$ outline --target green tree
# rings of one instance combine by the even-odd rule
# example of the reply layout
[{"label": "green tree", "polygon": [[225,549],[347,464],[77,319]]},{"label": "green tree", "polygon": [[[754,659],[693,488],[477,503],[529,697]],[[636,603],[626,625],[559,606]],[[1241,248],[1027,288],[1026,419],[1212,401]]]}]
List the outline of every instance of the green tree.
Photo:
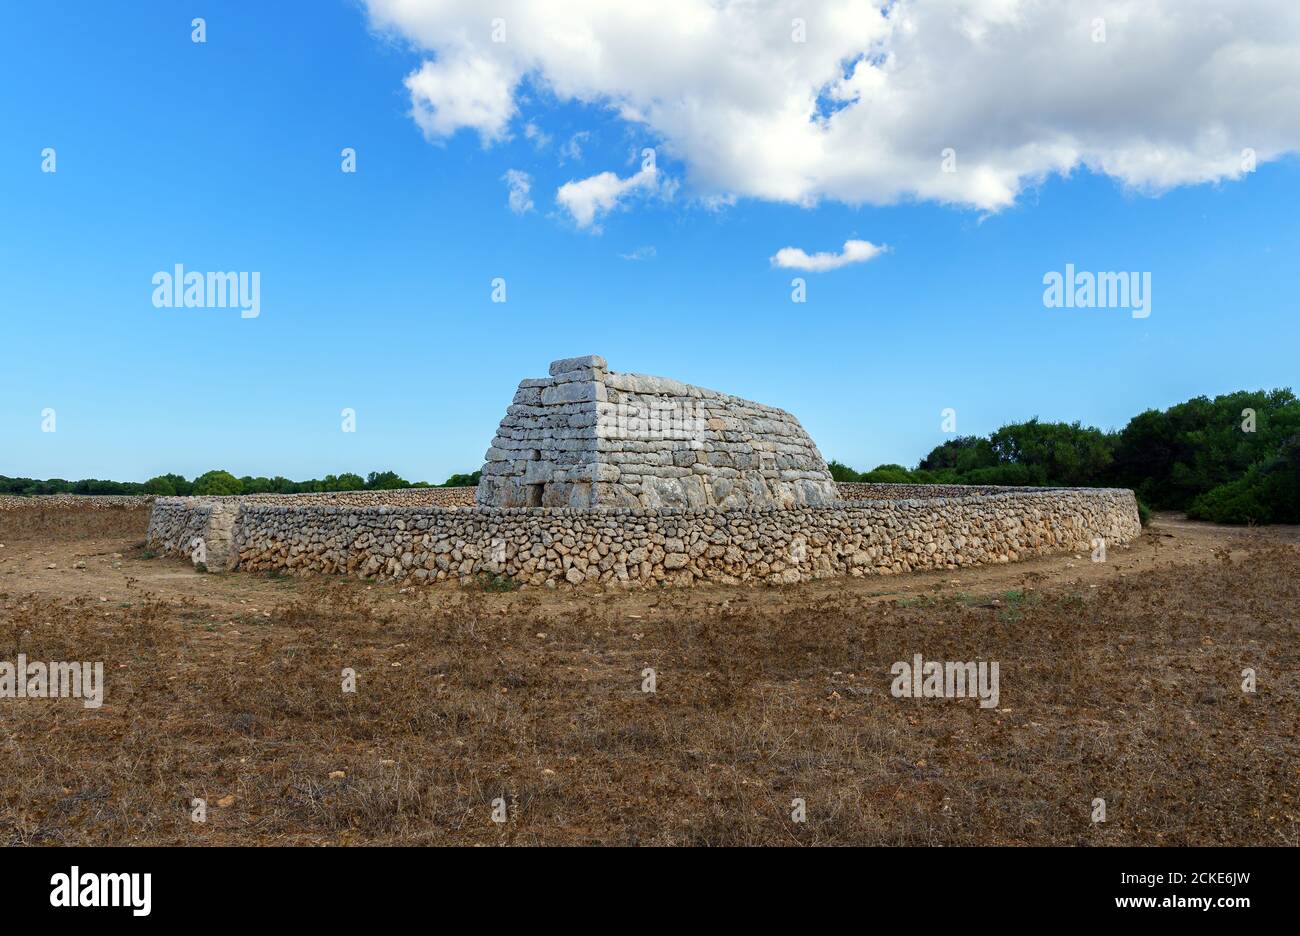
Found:
[{"label": "green tree", "polygon": [[1288,439],[1300,432],[1300,403],[1288,388],[1269,391],[1240,391],[1210,399],[1202,395],[1162,411],[1149,410],[1132,419],[1119,436],[1112,475],[1115,483],[1134,488],[1143,499],[1158,509],[1187,509],[1196,498],[1218,487],[1243,478],[1252,467],[1275,460]]},{"label": "green tree", "polygon": [[861,480],[859,473],[838,461],[833,460],[829,463],[828,467],[833,479],[837,482],[857,482]]},{"label": "green tree", "polygon": [[858,476],[858,480],[868,483],[894,483],[901,484],[914,483],[911,473],[901,465],[893,464],[881,464],[871,471]]},{"label": "green tree", "polygon": [[921,470],[936,471],[947,469],[963,472],[981,468],[989,468],[997,465],[998,459],[989,440],[981,437],[973,436],[958,436],[941,444],[930,452],[918,465]]},{"label": "green tree", "polygon": [[451,475],[440,487],[462,487],[477,486],[481,476],[481,470],[466,474],[460,473]]},{"label": "green tree", "polygon": [[1293,436],[1283,442],[1275,456],[1251,467],[1242,477],[1218,486],[1196,497],[1188,509],[1188,517],[1222,523],[1300,523],[1300,436]]},{"label": "green tree", "polygon": [[183,483],[185,479],[173,474],[156,476],[148,480],[143,487],[144,493],[163,496],[175,496],[181,493],[177,485],[177,478]]},{"label": "green tree", "polygon": [[989,440],[999,465],[1022,465],[1037,483],[1067,486],[1086,486],[1103,484],[1113,460],[1114,436],[1091,427],[1083,427],[1078,423],[1044,423],[1035,418],[1024,422],[1004,426],[992,434]]},{"label": "green tree", "polygon": [[365,485],[366,489],[375,490],[390,490],[410,487],[410,483],[390,470],[382,472],[371,472],[367,477]]},{"label": "green tree", "polygon": [[213,470],[199,476],[194,483],[192,492],[196,495],[208,496],[223,495],[236,495],[242,493],[242,486],[240,480],[225,470]]},{"label": "green tree", "polygon": [[332,490],[343,491],[363,490],[365,486],[365,479],[358,474],[345,472],[340,474],[335,481],[335,486]]}]

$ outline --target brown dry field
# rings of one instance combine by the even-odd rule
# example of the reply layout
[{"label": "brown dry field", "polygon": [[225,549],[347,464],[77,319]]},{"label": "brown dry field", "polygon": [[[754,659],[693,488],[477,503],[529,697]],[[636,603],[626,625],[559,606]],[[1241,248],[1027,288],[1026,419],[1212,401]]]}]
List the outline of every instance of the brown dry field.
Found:
[{"label": "brown dry field", "polygon": [[[973,570],[826,581],[799,586],[603,592],[404,588],[349,579],[200,574],[183,561],[149,557],[142,544],[148,513],[121,509],[0,512],[0,660],[105,660],[106,704],[90,711],[77,700],[0,700],[0,844],[126,844],[1157,845],[1298,844],[1300,776],[1300,528],[1226,529],[1160,514],[1140,540],[1095,564],[1083,553]],[[972,700],[893,699],[889,666],[919,652],[927,659],[1000,661],[1001,708],[984,711]],[[207,822],[190,821],[191,798],[208,800]],[[342,668],[358,671],[357,693],[341,692]],[[509,802],[507,823],[490,821],[495,797]],[[1241,670],[1257,670],[1258,692],[1241,691]],[[1090,822],[1093,798],[1106,799],[1107,822]],[[657,670],[658,692],[640,691],[645,667]],[[792,799],[807,801],[807,822],[790,821]]]}]

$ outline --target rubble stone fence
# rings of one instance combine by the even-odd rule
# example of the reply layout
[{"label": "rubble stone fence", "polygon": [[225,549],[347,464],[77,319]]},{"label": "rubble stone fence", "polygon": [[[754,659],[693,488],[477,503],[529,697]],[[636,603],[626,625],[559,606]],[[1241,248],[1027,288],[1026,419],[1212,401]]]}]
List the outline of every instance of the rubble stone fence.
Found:
[{"label": "rubble stone fence", "polygon": [[[531,587],[569,585],[686,586],[705,582],[787,584],[836,576],[861,576],[1008,562],[1069,550],[1093,550],[1099,540],[1112,547],[1136,538],[1140,531],[1136,500],[1129,489],[1018,488],[888,485],[844,485],[844,499],[825,506],[722,508],[576,508],[451,506],[411,503],[412,492],[368,492],[364,504],[352,496],[294,495],[235,498],[158,498],[148,532],[150,546],[168,554],[192,556],[194,539],[204,540],[208,568],[351,575],[390,581],[472,583],[486,574]],[[403,504],[376,506],[380,495],[402,494]]]}]

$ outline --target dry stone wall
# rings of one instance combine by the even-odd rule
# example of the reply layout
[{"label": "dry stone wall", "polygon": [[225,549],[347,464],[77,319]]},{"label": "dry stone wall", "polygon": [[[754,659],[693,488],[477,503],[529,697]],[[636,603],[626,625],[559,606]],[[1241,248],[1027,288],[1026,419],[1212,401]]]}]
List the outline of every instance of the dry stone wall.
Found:
[{"label": "dry stone wall", "polygon": [[39,509],[88,508],[95,509],[138,509],[152,505],[155,499],[153,495],[93,495],[56,494],[52,495],[34,495],[28,496],[0,495],[0,512],[9,511]]},{"label": "dry stone wall", "polygon": [[293,494],[258,494],[206,499],[211,500],[287,506],[353,506],[357,507],[404,506],[473,507],[475,502],[475,487],[426,487],[394,489]]},{"label": "dry stone wall", "polygon": [[259,503],[304,506],[310,505],[335,506],[409,506],[472,507],[475,503],[475,487],[397,489],[294,494],[255,494],[224,497],[158,498],[154,495],[81,495],[67,494],[20,496],[0,495],[0,511],[70,508],[113,509],[137,509],[152,506],[157,499],[195,503]]},{"label": "dry stone wall", "polygon": [[[526,586],[589,585],[689,585],[703,582],[784,584],[839,575],[861,576],[1014,561],[1058,551],[1088,549],[1097,537],[1112,545],[1128,542],[1141,532],[1133,492],[1115,489],[984,488],[961,496],[865,497],[824,507],[722,509],[626,508],[586,510],[510,508],[362,507],[331,505],[288,507],[265,503],[243,503],[231,530],[229,564],[243,569],[353,575],[395,581],[469,583],[481,575],[504,576]],[[175,552],[196,527],[211,521],[211,504],[159,499],[150,528],[151,543]],[[927,487],[891,486],[891,493],[928,494]]]},{"label": "dry stone wall", "polygon": [[158,498],[151,516],[146,538],[149,545],[171,555],[202,556],[205,565],[212,571],[234,568],[238,557],[231,549],[232,539],[244,508],[257,505],[286,507],[295,510],[343,507],[365,509],[394,506],[440,508],[450,510],[471,508],[473,504],[474,488],[414,488],[380,491],[357,491],[291,494],[268,494]]},{"label": "dry stone wall", "polygon": [[[153,507],[146,536],[146,543],[149,547],[170,555],[192,556],[194,549],[194,541],[208,538],[214,510],[219,507],[224,499],[182,498],[159,497]],[[211,569],[223,568],[224,564],[208,563]]]},{"label": "dry stone wall", "polygon": [[920,486],[913,484],[838,482],[837,487],[841,497],[845,501],[944,497],[961,497],[1005,493],[1028,489],[1003,486],[981,485],[952,485],[936,484]]},{"label": "dry stone wall", "polygon": [[522,381],[487,453],[476,498],[479,505],[499,507],[616,508],[718,508],[824,506],[840,498],[823,457],[795,417],[785,411],[666,378],[610,372],[603,357],[589,356],[552,362],[549,377]]}]

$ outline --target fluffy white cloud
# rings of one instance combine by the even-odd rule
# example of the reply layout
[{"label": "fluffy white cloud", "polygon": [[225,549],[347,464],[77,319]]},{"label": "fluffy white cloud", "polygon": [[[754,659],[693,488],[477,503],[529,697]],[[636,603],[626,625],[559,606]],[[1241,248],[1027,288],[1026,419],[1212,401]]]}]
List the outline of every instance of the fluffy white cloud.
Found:
[{"label": "fluffy white cloud", "polygon": [[534,209],[534,204],[530,196],[532,180],[529,174],[519,170],[509,169],[502,178],[507,184],[508,190],[508,203],[510,210],[516,214],[524,214]]},{"label": "fluffy white cloud", "polygon": [[459,129],[468,127],[478,130],[485,144],[504,137],[509,122],[516,110],[513,98],[515,80],[509,72],[491,58],[472,56],[448,56],[437,61],[425,61],[420,69],[406,78],[405,83],[411,95],[413,117],[429,139],[447,136]]},{"label": "fluffy white cloud", "polygon": [[633,194],[652,192],[658,188],[658,174],[655,166],[649,166],[626,178],[622,178],[609,170],[581,180],[567,182],[556,191],[556,203],[569,212],[578,227],[591,228],[598,217],[611,211],[623,200]]},{"label": "fluffy white cloud", "polygon": [[[477,0],[366,0],[375,27],[400,34],[433,57],[408,78],[414,118],[432,139],[469,127],[490,143],[508,133],[523,81],[540,91],[530,102],[579,102],[604,107],[662,141],[661,150],[683,163],[695,194],[718,203],[744,196],[809,205],[827,198],[850,203],[888,203],[913,197],[995,210],[1013,202],[1025,184],[1084,165],[1144,191],[1241,176],[1250,148],[1260,164],[1300,147],[1300,3],[1287,0],[776,0],[767,3],[672,0],[646,4],[570,0],[561,11],[541,0],[496,0],[491,15],[505,20],[505,42],[492,42],[492,22]],[[1103,19],[1105,42],[1096,42],[1098,18]],[[593,186],[613,187],[615,176]]]},{"label": "fluffy white cloud", "polygon": [[779,250],[771,259],[772,266],[811,272],[823,272],[836,269],[850,264],[865,262],[888,250],[884,245],[878,246],[866,241],[852,239],[845,242],[843,249],[840,253],[820,252],[810,255],[800,248],[786,247]]}]

